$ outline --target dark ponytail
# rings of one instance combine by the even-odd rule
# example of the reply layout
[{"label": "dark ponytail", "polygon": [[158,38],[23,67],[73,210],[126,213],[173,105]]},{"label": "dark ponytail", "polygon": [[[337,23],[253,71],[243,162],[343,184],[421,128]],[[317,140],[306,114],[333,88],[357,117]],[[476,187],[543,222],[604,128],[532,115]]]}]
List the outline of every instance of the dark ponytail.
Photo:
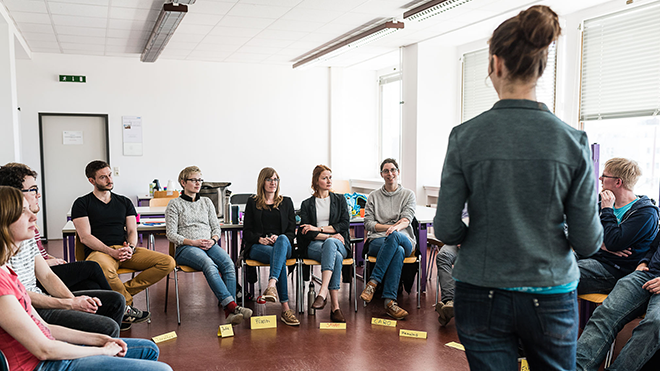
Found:
[{"label": "dark ponytail", "polygon": [[494,32],[490,40],[489,55],[496,55],[504,60],[505,65],[510,74],[511,79],[526,81],[538,79],[542,75],[547,63],[548,46],[557,39],[561,32],[557,14],[547,6],[537,5],[521,12],[518,15],[503,22]]}]

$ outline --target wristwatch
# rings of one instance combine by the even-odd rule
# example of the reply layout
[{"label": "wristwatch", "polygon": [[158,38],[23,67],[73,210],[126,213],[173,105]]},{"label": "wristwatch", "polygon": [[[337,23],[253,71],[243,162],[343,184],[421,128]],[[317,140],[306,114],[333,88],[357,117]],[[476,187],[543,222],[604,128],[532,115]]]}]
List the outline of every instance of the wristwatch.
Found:
[{"label": "wristwatch", "polygon": [[323,227],[324,226],[320,227],[320,232],[323,232]]},{"label": "wristwatch", "polygon": [[134,253],[136,248],[136,246],[134,245],[130,245],[129,243],[129,247],[132,249],[132,253]]},{"label": "wristwatch", "polygon": [[214,245],[219,243],[218,242],[215,238],[214,238],[210,238],[214,241]]}]

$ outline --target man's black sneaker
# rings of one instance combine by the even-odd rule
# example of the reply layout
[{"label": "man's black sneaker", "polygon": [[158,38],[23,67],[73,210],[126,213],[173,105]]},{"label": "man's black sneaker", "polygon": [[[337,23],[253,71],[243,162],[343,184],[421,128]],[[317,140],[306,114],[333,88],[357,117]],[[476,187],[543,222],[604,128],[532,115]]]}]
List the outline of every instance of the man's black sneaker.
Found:
[{"label": "man's black sneaker", "polygon": [[132,306],[128,305],[127,304],[122,322],[131,324],[144,322],[150,319],[150,312],[146,311],[142,311]]},{"label": "man's black sneaker", "polygon": [[126,331],[130,329],[132,325],[132,323],[126,322],[122,322],[120,327],[120,331]]}]

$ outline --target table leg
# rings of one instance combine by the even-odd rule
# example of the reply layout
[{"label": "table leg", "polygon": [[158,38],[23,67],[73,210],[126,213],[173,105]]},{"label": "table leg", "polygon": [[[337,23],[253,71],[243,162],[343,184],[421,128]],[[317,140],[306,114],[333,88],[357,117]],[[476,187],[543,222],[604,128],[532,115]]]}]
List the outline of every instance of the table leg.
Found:
[{"label": "table leg", "polygon": [[63,248],[63,259],[69,262],[68,245],[68,236],[63,234],[63,240],[62,238]]}]

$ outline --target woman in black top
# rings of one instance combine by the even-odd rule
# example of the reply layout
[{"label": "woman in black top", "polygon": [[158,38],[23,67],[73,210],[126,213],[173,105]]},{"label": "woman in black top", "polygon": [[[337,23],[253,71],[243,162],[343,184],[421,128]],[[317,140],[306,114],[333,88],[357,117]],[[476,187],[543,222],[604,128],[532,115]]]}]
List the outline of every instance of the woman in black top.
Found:
[{"label": "woman in black top", "polygon": [[257,187],[257,194],[248,199],[245,210],[243,236],[246,250],[244,256],[258,261],[265,264],[270,264],[270,271],[268,285],[262,295],[266,301],[276,302],[279,293],[282,310],[281,319],[288,325],[296,326],[300,324],[288,304],[288,294],[286,260],[291,257],[296,224],[293,204],[291,198],[279,195],[279,176],[273,168],[267,167],[259,172]]},{"label": "woman in black top", "polygon": [[350,254],[349,237],[349,216],[346,201],[343,196],[331,192],[332,186],[332,176],[331,169],[324,165],[317,165],[313,171],[312,182],[313,195],[301,204],[301,224],[299,230],[298,241],[302,254],[321,263],[322,277],[321,288],[311,308],[322,309],[326,306],[328,294],[330,294],[331,302],[331,321],[336,322],[346,322],[340,309],[338,299],[338,291],[340,287],[342,261]]}]

